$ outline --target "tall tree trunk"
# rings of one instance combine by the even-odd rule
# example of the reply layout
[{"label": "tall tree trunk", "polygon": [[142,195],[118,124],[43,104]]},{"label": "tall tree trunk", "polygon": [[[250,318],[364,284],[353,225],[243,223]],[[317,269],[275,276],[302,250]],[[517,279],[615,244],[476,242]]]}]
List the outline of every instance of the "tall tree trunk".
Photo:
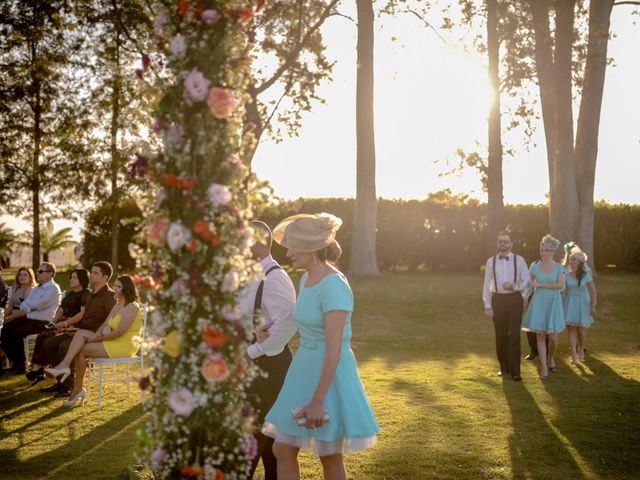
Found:
[{"label": "tall tree trunk", "polygon": [[375,181],[375,148],[373,103],[374,89],[374,18],[372,0],[357,0],[358,28],[357,62],[356,124],[357,146],[357,182],[351,255],[349,272],[354,275],[379,275],[376,254],[377,205]]},{"label": "tall tree trunk", "polygon": [[599,127],[606,68],[610,21],[614,0],[591,1],[589,9],[589,27],[588,46],[583,88],[577,125],[575,152],[580,210],[580,218],[578,238],[579,244],[589,255],[592,268],[595,264],[593,239],[594,235],[594,190],[596,163],[597,159]]},{"label": "tall tree trunk", "polygon": [[114,47],[115,48],[114,57],[114,65],[112,99],[112,115],[110,132],[111,174],[111,261],[114,273],[117,277],[119,258],[119,232],[120,226],[119,211],[118,206],[119,202],[118,175],[120,163],[117,141],[117,137],[119,126],[121,78],[120,79],[119,33],[116,27]]},{"label": "tall tree trunk", "polygon": [[574,153],[574,135],[572,105],[572,52],[574,33],[574,0],[563,0],[555,3],[556,13],[556,42],[554,58],[554,62],[556,137],[555,180],[551,187],[555,200],[550,206],[550,229],[552,234],[564,243],[576,239],[578,231],[578,207],[577,178]]},{"label": "tall tree trunk", "polygon": [[488,204],[488,250],[492,252],[495,250],[495,239],[500,230],[504,229],[504,213],[502,159],[503,152],[501,138],[500,86],[499,75],[499,54],[500,42],[498,33],[497,0],[487,0],[486,4],[487,10],[487,40],[489,65],[488,72],[490,85],[493,93],[493,97],[490,108],[488,122],[488,161],[487,182]]},{"label": "tall tree trunk", "polygon": [[[42,133],[41,122],[42,109],[41,96],[41,85],[39,75],[36,68],[32,68],[31,76],[33,89],[35,95],[33,107],[34,119],[34,127],[33,135],[34,145],[32,167],[32,178],[31,185],[33,216],[32,263],[33,270],[36,270],[40,263],[40,199],[39,197],[41,185],[40,172],[40,158]],[[37,41],[34,41],[31,45],[31,62],[34,67],[38,60]],[[37,27],[40,22],[37,13],[37,9],[34,12],[34,22]]]}]

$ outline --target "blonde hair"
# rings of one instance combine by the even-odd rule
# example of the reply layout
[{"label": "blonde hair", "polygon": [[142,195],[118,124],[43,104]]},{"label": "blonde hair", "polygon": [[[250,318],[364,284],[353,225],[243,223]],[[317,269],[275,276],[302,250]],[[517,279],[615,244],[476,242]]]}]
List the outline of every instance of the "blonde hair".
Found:
[{"label": "blonde hair", "polygon": [[560,241],[554,237],[549,234],[547,234],[542,238],[541,243],[541,244],[550,249],[557,250],[560,244]]}]

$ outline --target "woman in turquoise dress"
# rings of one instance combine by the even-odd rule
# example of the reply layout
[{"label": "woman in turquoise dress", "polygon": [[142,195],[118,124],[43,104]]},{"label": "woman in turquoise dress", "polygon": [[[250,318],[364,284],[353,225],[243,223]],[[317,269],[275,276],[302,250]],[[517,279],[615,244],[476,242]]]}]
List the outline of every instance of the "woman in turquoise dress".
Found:
[{"label": "woman in turquoise dress", "polygon": [[301,214],[285,219],[273,231],[274,240],[285,247],[294,267],[306,270],[300,281],[298,298],[293,311],[293,317],[300,331],[300,346],[294,357],[277,400],[266,416],[262,432],[275,439],[273,451],[277,459],[278,479],[299,479],[298,453],[302,447],[320,456],[325,479],[339,480],[346,479],[343,454],[364,449],[374,444],[379,427],[360,379],[354,354],[350,347],[353,294],[345,276],[332,265],[342,252],[334,237],[343,220],[328,214],[311,215]]},{"label": "woman in turquoise dress", "polygon": [[575,245],[567,254],[565,261],[566,275],[566,289],[563,293],[563,307],[572,355],[571,363],[575,365],[577,360],[584,360],[587,329],[593,324],[593,316],[596,312],[597,296],[595,285],[589,268],[587,264],[587,255]]},{"label": "woman in turquoise dress", "polygon": [[540,377],[545,381],[548,377],[548,371],[556,372],[555,354],[557,343],[558,334],[564,330],[565,324],[561,293],[565,286],[565,271],[563,266],[552,259],[558,247],[560,242],[550,235],[546,235],[542,240],[540,247],[541,261],[533,264],[530,271],[531,277],[531,284],[535,291],[531,302],[526,311],[522,329],[526,331],[535,332],[541,366]]}]

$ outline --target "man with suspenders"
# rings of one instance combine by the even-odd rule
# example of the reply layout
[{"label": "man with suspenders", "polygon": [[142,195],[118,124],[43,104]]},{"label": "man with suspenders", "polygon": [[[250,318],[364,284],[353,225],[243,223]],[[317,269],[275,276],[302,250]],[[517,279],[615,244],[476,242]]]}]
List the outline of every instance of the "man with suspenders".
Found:
[{"label": "man with suspenders", "polygon": [[[250,226],[255,230],[261,230],[261,236],[255,235],[256,239],[250,250],[255,259],[259,261],[265,278],[249,284],[241,294],[240,305],[243,311],[253,313],[255,328],[268,331],[268,337],[260,343],[256,342],[256,335],[246,353],[262,371],[265,376],[258,376],[249,388],[247,393],[255,409],[256,429],[255,435],[258,442],[258,453],[254,459],[251,470],[252,478],[261,457],[265,471],[265,480],[277,480],[277,463],[272,451],[273,439],[264,435],[260,431],[264,418],[277,398],[293,356],[288,343],[297,330],[292,314],[296,298],[296,293],[292,282],[288,275],[271,255],[272,235],[270,228],[262,221],[251,221]],[[260,326],[260,317],[265,321]]]},{"label": "man with suspenders", "polygon": [[520,368],[520,335],[523,310],[524,298],[529,281],[529,272],[524,258],[511,252],[513,244],[509,232],[501,232],[498,236],[498,254],[488,259],[486,265],[483,289],[483,299],[486,315],[493,319],[496,341],[496,352],[500,367],[499,376],[511,375],[514,381],[521,381]]}]

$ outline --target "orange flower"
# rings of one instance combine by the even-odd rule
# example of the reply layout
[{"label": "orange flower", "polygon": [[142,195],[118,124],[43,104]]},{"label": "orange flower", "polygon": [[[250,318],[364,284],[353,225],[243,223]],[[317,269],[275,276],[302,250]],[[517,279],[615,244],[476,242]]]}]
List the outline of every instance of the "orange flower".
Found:
[{"label": "orange flower", "polygon": [[199,477],[204,475],[204,468],[202,467],[195,467],[191,466],[183,465],[180,470],[181,474],[186,476]]},{"label": "orange flower", "polygon": [[198,244],[197,240],[194,238],[192,238],[190,243],[186,246],[187,251],[191,253],[195,252],[197,250]]},{"label": "orange flower", "polygon": [[230,373],[227,364],[221,355],[215,354],[208,357],[204,362],[201,368],[201,373],[206,380],[212,382],[217,382],[226,380]]},{"label": "orange flower", "polygon": [[186,178],[178,177],[172,174],[162,174],[166,186],[173,188],[178,189],[192,190],[194,186],[194,182],[191,180]]},{"label": "orange flower", "polygon": [[216,473],[215,480],[224,480],[224,475],[222,471],[218,469],[216,469]]},{"label": "orange flower", "polygon": [[203,339],[204,343],[213,348],[219,349],[227,343],[228,338],[224,332],[213,327],[207,326],[203,335]]},{"label": "orange flower", "polygon": [[203,220],[199,219],[194,223],[193,231],[204,239],[209,240],[213,235],[209,227],[209,223]]},{"label": "orange flower", "polygon": [[225,119],[232,115],[238,104],[238,102],[232,92],[226,89],[217,87],[212,87],[208,95],[207,103],[210,108],[212,115],[219,119]]},{"label": "orange flower", "polygon": [[213,247],[217,246],[221,244],[221,238],[217,235],[213,233],[210,240]]}]

